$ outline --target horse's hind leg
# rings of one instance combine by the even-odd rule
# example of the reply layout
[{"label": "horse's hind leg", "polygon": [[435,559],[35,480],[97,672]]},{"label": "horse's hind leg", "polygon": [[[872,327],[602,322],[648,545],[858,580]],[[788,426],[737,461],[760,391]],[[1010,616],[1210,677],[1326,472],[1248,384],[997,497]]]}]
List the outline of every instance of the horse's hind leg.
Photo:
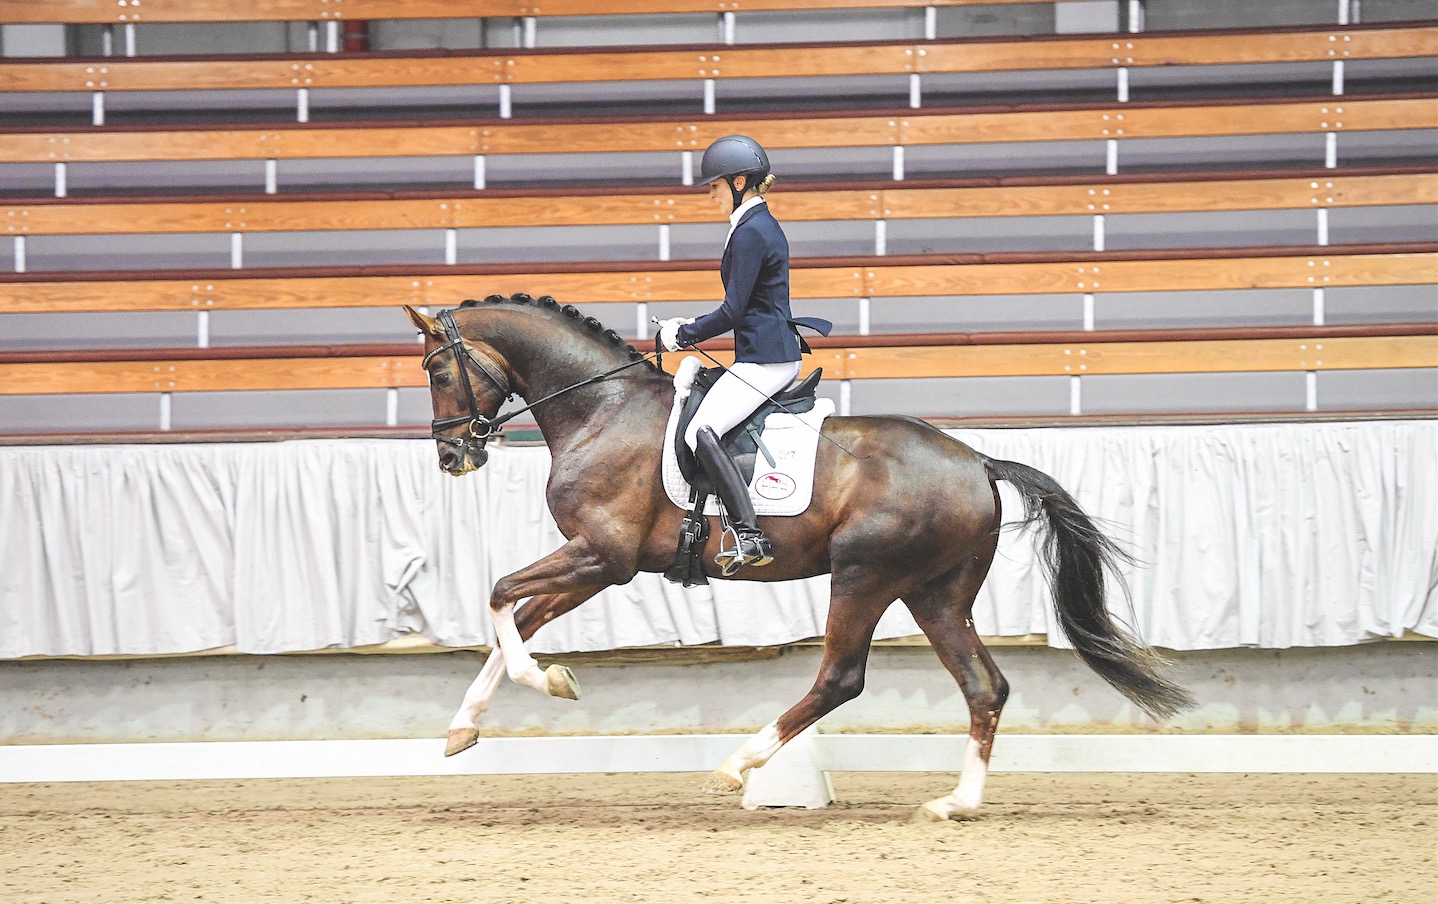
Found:
[{"label": "horse's hind leg", "polygon": [[763,765],[787,742],[843,703],[856,697],[862,692],[870,642],[878,620],[895,598],[890,591],[876,589],[893,582],[866,581],[863,592],[841,591],[836,577],[827,622],[822,663],[814,685],[806,696],[776,720],[747,741],[714,772],[704,786],[706,792],[718,794],[733,793],[742,788],[745,774],[751,768]]},{"label": "horse's hind leg", "polygon": [[981,804],[989,760],[1002,709],[1008,695],[1008,685],[981,641],[972,621],[972,605],[988,569],[989,558],[971,559],[949,579],[941,581],[906,603],[944,665],[960,684],[970,711],[971,725],[960,782],[951,794],[924,804],[917,815],[923,818],[937,821],[975,815]]},{"label": "horse's hind leg", "polygon": [[[466,692],[463,702],[449,726],[445,756],[452,756],[471,747],[477,742],[479,735],[477,720],[489,707],[505,674],[505,662],[502,650],[497,644],[487,658],[481,672]],[[521,639],[528,640],[543,625],[575,608],[596,594],[597,590],[587,589],[576,593],[550,595],[535,597],[517,609],[515,620]]]}]

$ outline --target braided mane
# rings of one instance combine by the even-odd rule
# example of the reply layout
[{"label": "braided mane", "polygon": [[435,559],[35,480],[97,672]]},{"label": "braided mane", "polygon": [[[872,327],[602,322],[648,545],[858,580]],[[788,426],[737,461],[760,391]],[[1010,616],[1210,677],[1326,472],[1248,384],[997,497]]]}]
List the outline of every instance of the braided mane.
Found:
[{"label": "braided mane", "polygon": [[[645,355],[625,341],[615,330],[607,328],[599,319],[584,314],[572,305],[567,304],[561,305],[551,296],[546,295],[535,299],[524,293],[517,293],[507,298],[497,294],[489,296],[483,300],[467,299],[460,304],[459,308],[473,308],[488,305],[518,305],[553,311],[575,321],[598,339],[611,346],[627,352],[630,361],[644,360]],[[646,360],[644,368],[655,373],[663,373],[652,361]]]}]

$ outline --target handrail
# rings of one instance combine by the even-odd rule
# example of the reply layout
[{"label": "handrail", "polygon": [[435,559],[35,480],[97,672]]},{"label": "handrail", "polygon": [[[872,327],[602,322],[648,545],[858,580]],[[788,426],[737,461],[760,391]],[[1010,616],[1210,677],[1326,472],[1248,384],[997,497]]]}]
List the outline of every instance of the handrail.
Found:
[{"label": "handrail", "polygon": [[1412,58],[1438,55],[1438,27],[1416,24],[1294,28],[1011,38],[948,39],[925,41],[647,47],[365,53],[361,54],[269,54],[0,60],[0,92],[129,91],[395,87],[670,80],[953,73]]},{"label": "handrail", "polygon": [[[491,190],[276,195],[0,199],[0,232],[17,235],[139,234],[608,225],[710,223],[718,216],[707,196],[691,189],[677,192],[671,187],[642,187],[633,189],[520,191]],[[1438,204],[1438,174],[1432,167],[1380,168],[1093,177],[953,181],[927,180],[850,184],[787,184],[768,198],[779,218],[790,221],[1031,216]]]},{"label": "handrail", "polygon": [[192,128],[99,126],[82,129],[0,129],[0,162],[62,162],[344,158],[703,150],[713,139],[737,132],[750,135],[770,149],[955,145],[986,143],[1372,131],[1438,128],[1438,103],[1427,93],[1338,97],[1206,100],[1193,102],[1023,105],[809,113],[793,111],[736,115],[557,118],[534,121],[496,118],[434,121],[206,125]]}]

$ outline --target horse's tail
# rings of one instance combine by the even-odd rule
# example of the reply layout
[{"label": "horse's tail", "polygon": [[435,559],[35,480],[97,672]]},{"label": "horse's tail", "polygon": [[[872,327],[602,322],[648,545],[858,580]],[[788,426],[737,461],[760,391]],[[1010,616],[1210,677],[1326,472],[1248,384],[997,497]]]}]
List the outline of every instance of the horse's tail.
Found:
[{"label": "horse's tail", "polygon": [[1024,464],[988,459],[985,466],[993,479],[1008,481],[1024,496],[1025,512],[1024,524],[1047,521],[1040,551],[1061,627],[1081,659],[1105,680],[1155,718],[1164,718],[1195,705],[1188,692],[1160,674],[1168,661],[1116,624],[1105,608],[1105,568],[1122,582],[1115,565],[1133,562],[1132,555],[1103,534],[1072,497],[1052,477]]}]

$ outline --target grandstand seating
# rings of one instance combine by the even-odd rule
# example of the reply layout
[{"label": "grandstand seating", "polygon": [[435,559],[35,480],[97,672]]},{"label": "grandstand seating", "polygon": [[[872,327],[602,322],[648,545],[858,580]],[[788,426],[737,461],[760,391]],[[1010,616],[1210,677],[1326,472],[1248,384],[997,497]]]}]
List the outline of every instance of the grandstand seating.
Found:
[{"label": "grandstand seating", "polygon": [[[694,152],[731,131],[753,135],[799,172],[771,196],[777,215],[796,226],[795,299],[866,306],[841,334],[817,345],[813,362],[842,382],[1158,374],[1352,372],[1438,374],[1437,232],[1423,220],[1438,204],[1438,158],[1422,148],[1438,125],[1438,102],[1406,76],[1438,58],[1438,27],[1432,21],[1207,31],[765,44],[0,61],[0,96],[25,98],[25,114],[0,127],[0,222],[13,243],[0,257],[15,273],[0,279],[0,423],[0,433],[47,427],[16,400],[87,393],[227,392],[374,389],[417,391],[425,384],[412,345],[359,343],[315,329],[300,315],[311,310],[450,305],[466,297],[519,290],[589,306],[628,335],[642,335],[646,306],[713,303],[719,292],[713,259],[669,260],[667,232],[648,249],[600,260],[564,250],[502,264],[462,262],[454,248],[469,230],[574,230],[598,238],[638,227],[701,228],[716,216],[692,180]],[[1047,70],[1119,74],[1112,99],[982,103],[962,90],[909,90],[910,106],[728,98],[721,113],[646,106],[491,108],[459,118],[453,105],[404,109],[389,90],[449,86],[588,85],[600,91],[684,81],[779,83],[800,92],[827,79],[992,76],[1018,79]],[[39,5],[0,0],[0,22],[211,22],[739,11],[741,4],[632,0],[551,3],[268,0],[245,5],[147,0],[141,11],[85,0]],[[264,233],[305,236],[447,231],[445,263],[320,257],[300,265],[246,267],[245,239]],[[152,318],[240,311],[279,311],[298,325],[289,341],[193,349],[146,337]],[[1198,218],[1223,212],[1312,219],[1307,235],[1231,234],[1232,219],[1198,224],[1212,234],[1104,249],[1104,229],[1134,217]],[[96,265],[96,254],[66,253],[71,237],[163,243],[216,233],[233,237],[207,264],[160,270]],[[1207,329],[1118,330],[1092,315],[1094,299],[1126,294],[1167,305],[1200,294],[1235,298]],[[227,114],[220,91],[372,90],[374,107],[309,123],[304,104],[286,121]],[[904,222],[938,236],[958,219],[1042,225],[1068,217],[1093,221],[1056,247],[978,243],[884,240]],[[237,166],[249,160],[269,165],[209,187],[131,179],[133,166]],[[1323,321],[1323,291],[1416,292],[1336,326]],[[1332,93],[1315,94],[1312,81],[1231,87],[1233,75],[1289,66],[1332,66]],[[1130,101],[1127,73],[1147,67],[1193,73],[1191,84]],[[1023,329],[1036,297],[1071,298],[1082,313],[1063,329]],[[930,305],[925,333],[872,331],[870,317],[909,303]],[[973,171],[960,156],[975,145],[1002,155],[1033,147],[1040,164]],[[1314,293],[1312,304],[1258,323],[1238,310],[1294,290]],[[976,298],[1013,299],[994,330],[957,333]],[[45,98],[94,92],[97,126],[45,111]],[[123,349],[97,349],[85,317],[133,318]],[[1375,226],[1329,243],[1328,212],[1346,210]],[[546,176],[547,158],[573,155],[592,161],[587,175]],[[1411,381],[1378,407],[1438,407]],[[65,342],[28,338],[28,325],[61,317]],[[1356,92],[1344,90],[1343,64],[1379,65]],[[835,9],[965,4],[826,0]],[[340,175],[308,182],[276,167],[333,167]],[[745,1],[743,12],[809,8],[796,0]],[[1311,391],[1259,409],[1319,410]],[[134,96],[128,114],[102,118],[103,97]],[[1184,397],[1141,404],[1141,410],[1181,411]],[[462,178],[425,179],[425,161]],[[407,180],[382,164],[391,157],[415,171]],[[1080,165],[1060,149],[1074,146],[1093,149]],[[1230,86],[1216,91],[1205,72],[1223,72]],[[1251,142],[1283,148],[1254,160]],[[363,170],[376,165],[384,175],[368,185]],[[1341,155],[1339,139],[1366,152]],[[486,162],[504,178],[483,179]],[[292,411],[275,423],[304,422]]]},{"label": "grandstand seating", "polygon": [[[696,0],[549,0],[543,3],[521,0],[256,0],[240,5],[222,0],[148,0],[141,12],[138,1],[121,6],[114,0],[50,0],[42,6],[25,0],[0,0],[0,22],[71,23],[272,21],[283,20],[382,19],[479,17],[662,14],[700,12],[802,10],[813,7],[811,0]],[[824,8],[936,7],[974,4],[1033,3],[1043,0],[823,0]]]},{"label": "grandstand seating", "polygon": [[[714,220],[713,205],[703,193],[652,187],[645,192],[632,189],[345,192],[305,195],[168,196],[0,199],[0,220],[10,235],[139,234],[449,228],[705,223]],[[1438,204],[1438,173],[1432,168],[1391,168],[1168,174],[1134,176],[1019,178],[955,181],[918,180],[853,184],[811,183],[787,187],[770,202],[777,215],[787,221],[924,219],[960,216],[992,217],[1294,209]]]},{"label": "grandstand seating", "polygon": [[1019,40],[820,43],[774,46],[606,49],[600,52],[567,50],[441,51],[425,54],[323,55],[262,55],[234,58],[101,58],[0,63],[0,90],[15,92],[201,90],[376,87],[763,78],[892,74],[925,74],[1056,69],[1346,61],[1423,57],[1438,54],[1438,27],[1380,25],[1274,30],[1245,34],[1229,32],[1134,34],[1119,37],[1049,36]]}]

